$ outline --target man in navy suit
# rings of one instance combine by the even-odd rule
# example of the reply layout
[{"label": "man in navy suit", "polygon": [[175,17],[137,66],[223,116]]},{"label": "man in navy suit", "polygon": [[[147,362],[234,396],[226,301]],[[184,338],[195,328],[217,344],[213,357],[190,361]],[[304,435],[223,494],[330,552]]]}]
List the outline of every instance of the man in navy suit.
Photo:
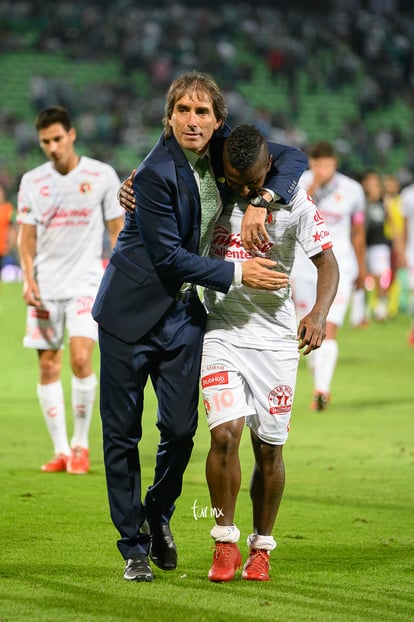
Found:
[{"label": "man in navy suit", "polygon": [[[276,290],[286,286],[289,277],[275,270],[275,262],[258,256],[241,264],[212,259],[201,255],[200,233],[208,224],[200,200],[200,178],[197,172],[197,160],[206,154],[210,156],[210,171],[216,180],[224,181],[222,159],[223,141],[229,130],[225,126],[226,108],[221,91],[213,79],[205,73],[191,72],[179,77],[173,82],[167,94],[163,135],[136,171],[133,184],[136,208],[133,214],[128,214],[104,275],[93,309],[93,316],[98,323],[101,358],[100,404],[103,432],[104,456],[111,518],[120,535],[117,546],[126,562],[124,579],[152,582],[153,576],[148,557],[163,570],[176,569],[177,553],[170,527],[170,520],[181,492],[183,475],[191,455],[197,424],[201,351],[206,317],[205,310],[197,295],[196,285],[227,293],[232,284],[243,284],[256,289]],[[138,445],[141,438],[144,389],[150,376],[158,402],[157,423],[160,435],[156,458],[154,481],[142,501]],[[271,152],[274,177],[262,198],[266,204],[275,198],[287,202],[308,162],[300,150],[273,144]],[[251,205],[250,223],[257,221],[257,226],[250,227],[252,239],[262,230],[259,210]],[[216,217],[223,205],[217,190]]]}]

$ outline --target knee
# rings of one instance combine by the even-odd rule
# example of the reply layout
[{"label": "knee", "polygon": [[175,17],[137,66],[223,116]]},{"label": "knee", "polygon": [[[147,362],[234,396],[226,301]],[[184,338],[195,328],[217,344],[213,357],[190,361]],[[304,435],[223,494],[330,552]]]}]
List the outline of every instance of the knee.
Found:
[{"label": "knee", "polygon": [[46,384],[57,381],[59,379],[61,370],[61,366],[58,360],[54,357],[48,357],[44,356],[40,358],[39,364],[40,376],[40,380],[42,384]]},{"label": "knee", "polygon": [[233,426],[234,422],[230,422],[229,424],[223,424],[214,428],[211,432],[211,449],[214,453],[219,454],[226,455],[238,452],[240,441],[240,432],[238,426]]},{"label": "knee", "polygon": [[78,377],[86,377],[92,373],[92,369],[91,358],[87,350],[80,349],[75,352],[71,352],[71,368],[74,375]]}]

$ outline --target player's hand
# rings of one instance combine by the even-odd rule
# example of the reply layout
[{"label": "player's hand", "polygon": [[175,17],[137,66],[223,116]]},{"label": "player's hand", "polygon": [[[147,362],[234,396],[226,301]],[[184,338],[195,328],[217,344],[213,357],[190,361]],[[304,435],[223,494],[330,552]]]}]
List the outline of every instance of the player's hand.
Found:
[{"label": "player's hand", "polygon": [[137,169],[133,169],[129,177],[125,179],[122,183],[120,188],[118,192],[118,199],[122,208],[129,213],[133,213],[135,208],[135,197],[133,187],[133,181],[136,170]]},{"label": "player's hand", "polygon": [[247,250],[252,250],[256,251],[260,250],[264,243],[269,241],[269,237],[265,225],[267,217],[267,212],[266,208],[249,205],[244,214],[241,226],[241,240],[243,247]]},{"label": "player's hand", "polygon": [[23,297],[27,305],[38,307],[41,307],[42,305],[40,294],[36,281],[32,279],[23,281]]},{"label": "player's hand", "polygon": [[277,264],[277,262],[264,258],[256,257],[242,263],[242,284],[256,289],[273,290],[279,290],[289,285],[289,277],[285,273],[279,272],[274,269]]},{"label": "player's hand", "polygon": [[325,316],[311,311],[308,315],[303,318],[299,323],[297,332],[298,348],[305,356],[313,350],[317,349],[321,346],[326,334],[325,332],[326,328],[326,320]]}]

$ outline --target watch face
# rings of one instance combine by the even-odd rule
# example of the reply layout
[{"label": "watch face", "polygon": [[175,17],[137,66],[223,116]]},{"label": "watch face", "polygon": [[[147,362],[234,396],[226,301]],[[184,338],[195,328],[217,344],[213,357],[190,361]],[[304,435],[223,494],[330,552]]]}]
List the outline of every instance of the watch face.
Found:
[{"label": "watch face", "polygon": [[251,204],[257,206],[261,205],[262,201],[262,196],[260,195],[256,195],[256,196],[251,198],[250,201]]}]

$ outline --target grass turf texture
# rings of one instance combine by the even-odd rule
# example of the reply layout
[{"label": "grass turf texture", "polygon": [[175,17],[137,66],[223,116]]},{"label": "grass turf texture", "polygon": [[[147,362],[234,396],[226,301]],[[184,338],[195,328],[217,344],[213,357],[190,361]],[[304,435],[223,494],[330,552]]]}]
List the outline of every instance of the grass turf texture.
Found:
[{"label": "grass turf texture", "polygon": [[[202,408],[195,447],[172,525],[179,552],[179,568],[165,573],[154,567],[155,581],[150,584],[128,583],[122,579],[123,561],[116,548],[117,535],[109,518],[102,458],[100,423],[97,407],[91,430],[91,473],[85,476],[41,473],[39,465],[51,457],[51,445],[37,403],[35,385],[37,381],[36,354],[22,348],[25,313],[20,284],[1,284],[0,305],[2,368],[0,379],[0,539],[0,622],[120,621],[134,620],[237,622],[244,621],[300,622],[321,621],[407,621],[414,618],[413,561],[414,452],[413,448],[414,384],[414,352],[405,345],[409,318],[404,315],[391,322],[356,330],[344,325],[339,335],[340,357],[332,389],[334,398],[328,411],[316,414],[308,409],[313,386],[305,362],[301,360],[291,433],[285,451],[287,483],[275,531],[278,547],[272,554],[271,581],[264,583],[242,581],[239,572],[230,584],[213,584],[206,579],[212,557],[211,518],[203,465],[210,441]],[[242,533],[240,544],[244,560],[248,551],[244,541],[251,530],[251,506],[248,493],[252,457],[246,430],[240,452],[243,469],[243,479],[235,519]],[[147,392],[141,459],[145,486],[151,481],[157,437],[151,388]],[[68,399],[69,375],[66,356],[64,384]],[[71,433],[71,415],[67,422]]]}]

